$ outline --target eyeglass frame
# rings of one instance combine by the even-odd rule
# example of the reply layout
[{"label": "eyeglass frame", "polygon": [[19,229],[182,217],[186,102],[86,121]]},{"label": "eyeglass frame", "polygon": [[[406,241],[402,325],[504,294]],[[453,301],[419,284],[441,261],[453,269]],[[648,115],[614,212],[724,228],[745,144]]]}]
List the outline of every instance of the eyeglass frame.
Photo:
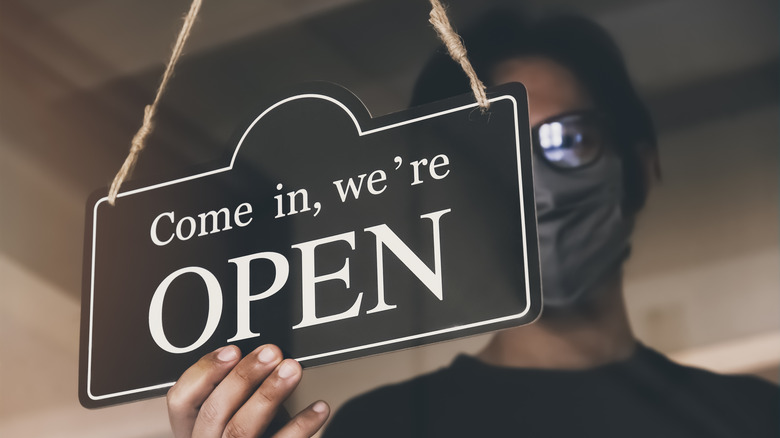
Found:
[{"label": "eyeglass frame", "polygon": [[[564,112],[547,118],[536,124],[531,127],[531,137],[532,147],[535,153],[539,155],[544,162],[556,171],[565,172],[577,171],[591,166],[598,162],[607,149],[615,150],[614,145],[614,128],[610,117],[602,111],[594,108]],[[589,117],[595,117],[599,122],[599,127],[606,141],[602,141],[595,156],[588,162],[582,165],[571,167],[567,167],[561,166],[550,160],[546,155],[540,141],[539,133],[542,126],[574,116]]]}]

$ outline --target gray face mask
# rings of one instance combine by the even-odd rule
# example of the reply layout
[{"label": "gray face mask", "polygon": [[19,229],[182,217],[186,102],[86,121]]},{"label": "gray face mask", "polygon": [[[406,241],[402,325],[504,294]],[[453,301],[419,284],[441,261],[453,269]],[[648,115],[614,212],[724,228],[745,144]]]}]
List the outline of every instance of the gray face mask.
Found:
[{"label": "gray face mask", "polygon": [[630,237],[633,227],[633,219],[624,215],[621,206],[623,195],[622,165],[620,159],[612,154],[606,153],[593,163],[581,169],[562,171],[554,169],[540,157],[534,156],[534,175],[544,306],[558,308],[569,306],[584,301],[593,294],[604,279],[619,270],[630,251]]}]

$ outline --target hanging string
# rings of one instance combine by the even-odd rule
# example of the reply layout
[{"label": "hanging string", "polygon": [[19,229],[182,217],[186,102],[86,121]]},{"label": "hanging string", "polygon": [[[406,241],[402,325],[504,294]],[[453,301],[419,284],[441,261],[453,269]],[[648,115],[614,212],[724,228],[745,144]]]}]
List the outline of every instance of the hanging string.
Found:
[{"label": "hanging string", "polygon": [[162,95],[173,73],[174,68],[182,52],[183,48],[200,8],[202,0],[193,0],[189,11],[185,17],[181,30],[174,46],[153,102],[145,107],[142,125],[132,139],[130,151],[122,166],[116,175],[109,190],[108,200],[110,204],[114,205],[120,188],[125,179],[132,171],[137,161],[139,155],[146,145],[146,139],[153,129],[153,124],[152,120],[155,114]]},{"label": "hanging string", "polygon": [[485,86],[477,76],[467,56],[467,52],[460,37],[453,29],[446,14],[446,10],[438,0],[430,0],[432,8],[429,21],[433,26],[437,34],[447,49],[450,56],[459,64],[466,74],[470,82],[470,86],[478,104],[483,113],[489,109],[490,104],[485,91]]},{"label": "hanging string", "polygon": [[[153,120],[160,100],[173,73],[174,68],[182,52],[185,43],[199,11],[202,0],[193,0],[189,11],[185,17],[183,25],[173,49],[154,99],[151,105],[145,107],[142,125],[132,139],[129,153],[110,186],[108,197],[109,203],[113,206],[122,184],[132,171],[138,159],[140,153],[146,145],[146,139],[153,129]],[[433,26],[437,34],[446,47],[451,57],[458,62],[470,80],[470,86],[482,111],[488,110],[490,105],[485,92],[485,87],[476,74],[468,59],[466,50],[460,37],[453,29],[446,14],[446,10],[438,0],[430,0],[432,8],[429,21]]]}]

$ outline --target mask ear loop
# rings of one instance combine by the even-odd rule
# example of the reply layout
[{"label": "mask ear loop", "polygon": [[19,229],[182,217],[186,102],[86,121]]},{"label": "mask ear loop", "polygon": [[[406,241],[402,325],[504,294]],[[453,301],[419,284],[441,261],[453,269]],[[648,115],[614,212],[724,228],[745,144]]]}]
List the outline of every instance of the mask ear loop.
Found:
[{"label": "mask ear loop", "polygon": [[[200,8],[202,0],[193,0],[190,9],[185,18],[155,96],[153,102],[145,107],[142,125],[132,139],[129,153],[113,181],[109,190],[108,199],[110,205],[115,205],[119,190],[124,181],[131,173],[141,152],[146,147],[146,139],[153,129],[153,119],[162,96],[173,73],[174,68],[182,52]],[[451,57],[460,64],[465,73],[469,78],[472,90],[483,114],[489,109],[489,101],[485,92],[485,86],[478,78],[468,59],[466,50],[459,35],[452,29],[444,7],[438,0],[430,0],[432,8],[429,21],[433,26],[437,34],[446,47]]]}]

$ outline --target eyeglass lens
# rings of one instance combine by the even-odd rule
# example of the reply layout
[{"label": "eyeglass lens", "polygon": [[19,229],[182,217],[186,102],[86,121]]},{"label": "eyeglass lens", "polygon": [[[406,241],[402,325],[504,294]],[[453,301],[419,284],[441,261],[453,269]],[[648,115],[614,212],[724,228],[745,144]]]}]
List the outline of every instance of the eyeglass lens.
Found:
[{"label": "eyeglass lens", "polygon": [[592,118],[579,115],[572,115],[542,124],[538,128],[537,140],[541,150],[547,160],[552,164],[561,168],[577,168],[591,163],[597,159],[603,148],[606,141],[602,125]]}]

